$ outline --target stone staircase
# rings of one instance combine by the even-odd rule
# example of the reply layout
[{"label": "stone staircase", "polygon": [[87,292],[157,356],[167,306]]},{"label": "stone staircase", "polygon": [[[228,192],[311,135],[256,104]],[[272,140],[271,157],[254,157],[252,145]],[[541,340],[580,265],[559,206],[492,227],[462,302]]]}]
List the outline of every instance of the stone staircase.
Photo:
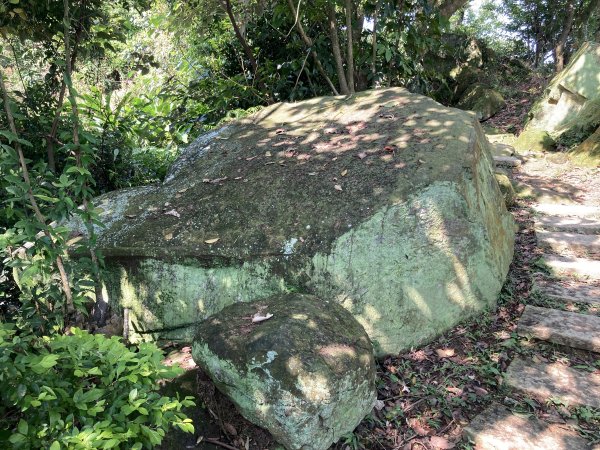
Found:
[{"label": "stone staircase", "polygon": [[[555,276],[563,279],[542,280],[536,285],[542,294],[556,302],[574,302],[600,306],[600,207],[591,205],[538,203],[534,205],[536,233],[539,245],[545,252],[543,260]],[[478,450],[559,450],[600,449],[599,445],[592,447],[587,440],[563,425],[545,422],[535,417],[523,417],[515,415],[507,408],[497,403],[493,403],[470,423],[465,432]],[[517,357],[508,367],[504,380],[508,387],[529,397],[544,401],[555,399],[567,405],[600,408],[600,375],[593,374],[558,363],[545,363]],[[527,305],[519,321],[517,331],[519,335],[586,351],[600,353],[600,316],[590,315]]]}]

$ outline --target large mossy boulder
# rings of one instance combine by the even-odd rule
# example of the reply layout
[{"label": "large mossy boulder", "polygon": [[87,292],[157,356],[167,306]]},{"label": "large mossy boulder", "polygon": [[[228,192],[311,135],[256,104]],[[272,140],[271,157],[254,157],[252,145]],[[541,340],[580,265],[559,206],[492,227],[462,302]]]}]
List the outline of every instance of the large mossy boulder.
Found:
[{"label": "large mossy boulder", "polygon": [[399,88],[365,91],[349,97],[324,97],[293,104],[275,104],[250,117],[228,124],[196,140],[178,159],[162,184],[118,191],[100,197],[96,202],[106,227],[98,230],[98,241],[109,271],[105,284],[113,306],[129,308],[131,338],[191,340],[195,324],[233,303],[245,302],[288,291],[306,292],[337,302],[353,314],[374,341],[378,355],[393,354],[428,341],[472,315],[494,304],[513,256],[514,226],[493,173],[493,163],[485,136],[474,114],[445,107],[430,99]]},{"label": "large mossy boulder", "polygon": [[474,111],[476,113],[479,120],[486,120],[498,113],[506,104],[505,100],[499,92],[492,88],[483,84],[476,84],[465,90],[457,104],[458,107],[462,109]]},{"label": "large mossy boulder", "polygon": [[554,140],[565,133],[585,135],[589,136],[600,124],[600,44],[589,42],[583,45],[571,59],[567,67],[552,79],[540,100],[535,103],[529,114],[529,120],[524,131],[537,130],[546,131]]},{"label": "large mossy boulder", "polygon": [[376,399],[375,379],[376,371],[372,345],[362,326],[338,303],[300,294],[283,294],[249,303],[240,303],[229,306],[199,326],[192,347],[193,360],[211,377],[217,387],[232,400],[241,414],[251,422],[269,430],[275,439],[290,450],[325,450],[342,436],[351,432],[372,409]]}]

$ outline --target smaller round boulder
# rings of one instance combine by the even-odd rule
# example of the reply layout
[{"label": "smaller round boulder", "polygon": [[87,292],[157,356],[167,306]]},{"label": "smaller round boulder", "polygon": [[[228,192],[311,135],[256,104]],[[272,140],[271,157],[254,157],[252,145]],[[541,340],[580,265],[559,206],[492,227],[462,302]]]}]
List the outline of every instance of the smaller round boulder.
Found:
[{"label": "smaller round boulder", "polygon": [[199,325],[192,347],[193,359],[212,379],[217,387],[234,402],[241,414],[251,422],[270,431],[275,439],[289,449],[324,450],[344,435],[352,431],[372,408],[376,398],[375,380],[376,372],[372,344],[363,328],[350,313],[333,301],[327,302],[309,295],[295,294],[281,294],[250,303],[239,303],[229,306]]}]

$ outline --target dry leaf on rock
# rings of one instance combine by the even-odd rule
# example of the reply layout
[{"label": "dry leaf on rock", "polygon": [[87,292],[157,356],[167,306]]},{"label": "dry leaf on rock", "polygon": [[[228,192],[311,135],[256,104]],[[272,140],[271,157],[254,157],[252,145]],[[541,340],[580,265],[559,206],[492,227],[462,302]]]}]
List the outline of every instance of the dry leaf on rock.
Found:
[{"label": "dry leaf on rock", "polygon": [[219,238],[213,238],[211,239],[210,239],[203,241],[207,244],[213,244],[219,241]]},{"label": "dry leaf on rock", "polygon": [[273,314],[269,313],[263,315],[260,313],[256,313],[252,318],[252,323],[257,323],[265,321],[273,317]]},{"label": "dry leaf on rock", "polygon": [[334,187],[335,190],[342,191],[343,189],[341,185],[337,184]]},{"label": "dry leaf on rock", "polygon": [[345,169],[341,172],[341,176],[344,177],[347,175],[348,171],[349,170]]},{"label": "dry leaf on rock", "polygon": [[170,215],[179,218],[180,216],[180,214],[174,209],[173,209],[163,213],[166,215]]},{"label": "dry leaf on rock", "polygon": [[358,158],[362,160],[363,159],[367,157],[367,153],[365,152],[360,152],[357,156]]}]

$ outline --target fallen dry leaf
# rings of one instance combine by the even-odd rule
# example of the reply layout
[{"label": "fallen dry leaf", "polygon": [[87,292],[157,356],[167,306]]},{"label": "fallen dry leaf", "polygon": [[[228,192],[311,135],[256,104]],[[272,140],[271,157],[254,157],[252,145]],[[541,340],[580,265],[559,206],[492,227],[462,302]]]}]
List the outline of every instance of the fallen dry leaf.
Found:
[{"label": "fallen dry leaf", "polygon": [[345,169],[341,172],[341,176],[344,177],[347,175],[348,171],[349,170]]},{"label": "fallen dry leaf", "polygon": [[343,190],[341,185],[337,184],[334,187],[335,190],[341,191]]},{"label": "fallen dry leaf", "polygon": [[228,179],[228,177],[223,177],[221,178],[217,178],[212,180],[210,179],[203,179],[203,183],[218,184]]},{"label": "fallen dry leaf", "polygon": [[203,241],[207,244],[213,244],[219,241],[219,238],[213,238],[211,239],[210,239]]},{"label": "fallen dry leaf", "polygon": [[252,323],[259,323],[267,320],[273,317],[273,314],[269,313],[263,315],[259,313],[256,313],[252,318]]},{"label": "fallen dry leaf", "polygon": [[168,233],[164,235],[165,240],[169,241],[170,240],[173,238],[173,234],[172,233]]},{"label": "fallen dry leaf", "polygon": [[463,393],[463,389],[455,387],[447,387],[446,390],[458,396],[462,395]]},{"label": "fallen dry leaf", "polygon": [[245,158],[246,161],[250,161],[258,157],[258,155],[254,155],[256,156],[250,157]]},{"label": "fallen dry leaf", "polygon": [[268,150],[265,154],[265,157],[271,157],[272,155],[273,154],[269,151]]},{"label": "fallen dry leaf", "polygon": [[360,152],[357,156],[358,158],[362,160],[363,159],[367,157],[367,154],[364,152]]},{"label": "fallen dry leaf", "polygon": [[170,215],[179,218],[180,216],[180,214],[174,209],[173,209],[163,213],[166,215]]},{"label": "fallen dry leaf", "polygon": [[446,358],[451,357],[455,355],[455,350],[451,348],[447,348],[449,349],[436,349],[436,351],[437,355],[441,358]]},{"label": "fallen dry leaf", "polygon": [[431,445],[438,449],[444,450],[448,450],[454,448],[455,444],[450,442],[449,440],[443,437],[439,436],[431,436],[430,441]]},{"label": "fallen dry leaf", "polygon": [[226,422],[223,424],[226,432],[231,435],[235,436],[237,435],[237,431],[235,427],[231,424]]},{"label": "fallen dry leaf", "polygon": [[483,396],[488,394],[488,391],[485,389],[480,387],[474,386],[476,387],[473,387],[474,392],[478,395]]}]

